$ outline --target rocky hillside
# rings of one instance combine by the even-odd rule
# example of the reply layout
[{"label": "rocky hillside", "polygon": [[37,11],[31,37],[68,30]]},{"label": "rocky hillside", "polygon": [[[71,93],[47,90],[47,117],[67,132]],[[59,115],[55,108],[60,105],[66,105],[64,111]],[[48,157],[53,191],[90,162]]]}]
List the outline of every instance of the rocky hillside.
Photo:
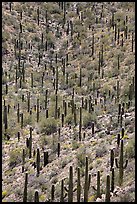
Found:
[{"label": "rocky hillside", "polygon": [[2,9],[2,202],[99,202],[135,202],[135,76],[135,2],[2,2]]}]

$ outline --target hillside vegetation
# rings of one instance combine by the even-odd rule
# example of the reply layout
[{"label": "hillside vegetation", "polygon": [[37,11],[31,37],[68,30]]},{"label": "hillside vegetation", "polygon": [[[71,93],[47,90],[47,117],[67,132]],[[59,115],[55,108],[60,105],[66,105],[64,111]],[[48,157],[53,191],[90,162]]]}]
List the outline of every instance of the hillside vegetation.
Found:
[{"label": "hillside vegetation", "polygon": [[2,2],[2,202],[100,202],[135,202],[135,2]]}]

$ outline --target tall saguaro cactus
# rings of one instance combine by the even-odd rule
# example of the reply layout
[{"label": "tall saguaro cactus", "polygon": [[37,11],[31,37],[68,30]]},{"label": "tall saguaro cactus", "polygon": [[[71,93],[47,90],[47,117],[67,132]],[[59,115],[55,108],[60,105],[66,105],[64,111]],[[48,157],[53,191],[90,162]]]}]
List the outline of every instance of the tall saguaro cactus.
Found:
[{"label": "tall saguaro cactus", "polygon": [[79,129],[79,141],[81,141],[81,135],[82,123],[82,107],[80,107],[80,116]]},{"label": "tall saguaro cactus", "polygon": [[35,192],[34,202],[39,202],[39,193],[40,192],[36,191]]},{"label": "tall saguaro cactus", "polygon": [[22,174],[24,172],[24,168],[25,160],[25,149],[23,149],[22,160]]},{"label": "tall saguaro cactus", "polygon": [[39,176],[40,170],[40,153],[38,148],[37,151],[37,161],[36,159],[37,167],[37,178]]},{"label": "tall saguaro cactus", "polygon": [[88,202],[88,187],[89,183],[87,182],[89,182],[88,173],[88,158],[86,155],[86,159],[85,170],[85,177],[84,190],[84,202]]},{"label": "tall saguaro cactus", "polygon": [[77,173],[77,202],[80,202],[81,193],[81,189],[80,178],[80,168],[78,166]]},{"label": "tall saguaro cactus", "polygon": [[70,166],[69,173],[69,183],[68,196],[68,202],[73,202],[73,168],[74,167]]},{"label": "tall saguaro cactus", "polygon": [[30,132],[29,145],[29,158],[31,158],[32,154],[31,156],[32,152],[32,127],[30,127]]},{"label": "tall saguaro cactus", "polygon": [[25,183],[23,197],[23,203],[26,202],[27,202],[27,191],[28,177],[28,173],[26,173],[25,176]]},{"label": "tall saguaro cactus", "polygon": [[124,169],[127,167],[128,162],[127,158],[124,166],[123,157],[123,139],[121,139],[121,145],[120,152],[119,165],[118,162],[117,158],[115,158],[116,167],[119,169],[119,185],[121,186],[123,182]]},{"label": "tall saguaro cactus", "polygon": [[106,191],[105,198],[105,202],[110,202],[110,177],[111,176],[107,175],[106,184]]}]

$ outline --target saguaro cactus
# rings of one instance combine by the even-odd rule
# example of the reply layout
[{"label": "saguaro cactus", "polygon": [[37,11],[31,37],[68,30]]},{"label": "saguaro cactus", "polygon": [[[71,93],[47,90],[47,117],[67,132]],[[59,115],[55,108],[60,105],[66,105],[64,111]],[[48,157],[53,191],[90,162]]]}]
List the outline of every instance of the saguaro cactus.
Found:
[{"label": "saguaro cactus", "polygon": [[37,99],[37,123],[39,120],[39,99]]},{"label": "saguaro cactus", "polygon": [[111,165],[110,169],[112,172],[112,170],[114,163],[114,151],[115,150],[111,149],[110,154],[110,165]]},{"label": "saguaro cactus", "polygon": [[123,139],[121,139],[121,145],[120,152],[119,165],[118,162],[117,158],[115,158],[116,167],[119,168],[119,185],[121,186],[123,182],[124,169],[127,167],[128,162],[127,158],[124,166],[123,157]]},{"label": "saguaro cactus", "polygon": [[25,183],[23,197],[23,202],[27,202],[27,191],[28,177],[28,173],[26,173],[25,176]]},{"label": "saguaro cactus", "polygon": [[58,158],[60,155],[60,143],[58,143]]},{"label": "saguaro cactus", "polygon": [[52,184],[51,191],[51,202],[55,201],[54,200],[55,188],[54,184]]},{"label": "saguaro cactus", "polygon": [[105,202],[110,202],[110,177],[111,176],[107,175],[106,184],[106,191],[105,198]]},{"label": "saguaro cactus", "polygon": [[80,202],[81,193],[81,189],[80,178],[80,168],[78,166],[77,173],[77,202]]},{"label": "saguaro cactus", "polygon": [[87,182],[89,182],[88,173],[88,158],[86,155],[86,159],[85,170],[85,177],[84,190],[84,202],[88,202],[88,187],[89,183]]},{"label": "saguaro cactus", "polygon": [[24,172],[24,168],[25,160],[25,149],[23,149],[22,160],[22,174]]},{"label": "saguaro cactus", "polygon": [[114,190],[114,177],[115,179],[114,174],[114,167],[112,167],[111,182],[111,192],[115,191]]},{"label": "saguaro cactus", "polygon": [[37,165],[37,178],[39,176],[40,170],[40,153],[38,148],[37,151],[37,157],[36,161]]},{"label": "saguaro cactus", "polygon": [[35,192],[34,202],[39,202],[39,193],[40,192],[36,191]]},{"label": "saguaro cactus", "polygon": [[48,151],[47,151],[45,152],[44,153],[44,168],[48,163]]},{"label": "saguaro cactus", "polygon": [[80,116],[79,129],[79,141],[81,141],[81,135],[82,123],[82,107],[80,107]]},{"label": "saguaro cactus", "polygon": [[31,158],[32,148],[32,127],[30,127],[30,132],[29,145],[29,158]]},{"label": "saguaro cactus", "polygon": [[76,189],[73,190],[73,168],[74,167],[70,166],[69,171],[69,183],[68,190],[65,186],[65,189],[68,193],[68,202],[73,202],[73,193]]}]

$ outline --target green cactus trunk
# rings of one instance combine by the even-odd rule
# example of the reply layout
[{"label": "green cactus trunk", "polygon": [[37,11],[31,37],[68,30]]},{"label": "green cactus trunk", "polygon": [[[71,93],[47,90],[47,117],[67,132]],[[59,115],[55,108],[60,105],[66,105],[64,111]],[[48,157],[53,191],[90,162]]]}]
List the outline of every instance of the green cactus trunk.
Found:
[{"label": "green cactus trunk", "polygon": [[55,188],[54,184],[52,184],[51,191],[51,202],[55,201],[54,200]]},{"label": "green cactus trunk", "polygon": [[39,202],[39,193],[40,192],[36,191],[35,192],[34,202]]},{"label": "green cactus trunk", "polygon": [[26,202],[27,202],[27,191],[28,177],[28,173],[25,173],[25,183],[23,195],[23,203]]},{"label": "green cactus trunk", "polygon": [[23,149],[22,160],[22,174],[24,172],[24,168],[25,160],[25,149]]},{"label": "green cactus trunk", "polygon": [[84,202],[88,202],[88,184],[89,186],[88,181],[89,183],[88,174],[88,158],[86,155],[86,160],[85,173],[85,177],[84,190]]},{"label": "green cactus trunk", "polygon": [[114,166],[112,169],[111,182],[111,192],[115,191],[114,190],[114,179],[115,181],[114,172]]},{"label": "green cactus trunk", "polygon": [[105,202],[110,202],[110,177],[111,176],[107,175],[106,184],[106,191],[105,198]]},{"label": "green cactus trunk", "polygon": [[80,168],[78,166],[77,173],[77,202],[80,202],[81,193],[81,189],[80,178]]},{"label": "green cactus trunk", "polygon": [[119,168],[119,186],[122,186],[123,182],[123,179],[124,169],[127,167],[128,161],[127,159],[124,166],[123,163],[123,138],[121,141],[120,156],[119,161],[119,165],[118,162],[117,158],[115,159],[116,163],[116,167]]},{"label": "green cactus trunk", "polygon": [[38,148],[37,151],[37,157],[36,161],[37,165],[37,177],[39,177],[40,169],[40,153]]},{"label": "green cactus trunk", "polygon": [[68,196],[68,202],[73,202],[73,168],[74,167],[70,166],[69,173],[69,183]]},{"label": "green cactus trunk", "polygon": [[31,158],[32,154],[32,127],[30,127],[30,132],[29,145],[29,158]]},{"label": "green cactus trunk", "polygon": [[98,171],[97,174],[97,192],[96,197],[100,197],[99,198],[101,197],[100,188],[100,171]]},{"label": "green cactus trunk", "polygon": [[48,163],[48,152],[46,152],[48,151],[44,152],[44,168]]}]

